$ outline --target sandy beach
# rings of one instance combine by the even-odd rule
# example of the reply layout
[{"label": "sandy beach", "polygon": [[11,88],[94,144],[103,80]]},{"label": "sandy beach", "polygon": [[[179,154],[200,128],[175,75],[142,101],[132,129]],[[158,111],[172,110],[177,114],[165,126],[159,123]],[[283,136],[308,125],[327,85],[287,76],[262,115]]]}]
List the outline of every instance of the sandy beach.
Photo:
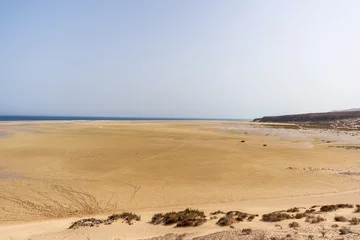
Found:
[{"label": "sandy beach", "polygon": [[[253,123],[236,121],[41,121],[0,123],[0,239],[148,239],[172,233],[177,234],[187,233],[182,239],[192,239],[210,234],[205,239],[253,239],[263,231],[268,235],[285,236],[290,233],[293,239],[308,239],[308,234],[321,238],[321,229],[325,227],[328,239],[337,239],[339,230],[330,226],[335,224],[334,217],[340,214],[349,218],[360,215],[353,213],[353,209],[344,209],[322,214],[327,220],[319,224],[312,224],[299,219],[300,226],[296,231],[287,227],[292,220],[280,221],[281,229],[273,223],[261,221],[261,214],[297,207],[307,209],[314,205],[321,205],[345,203],[356,205],[360,203],[360,153],[354,148],[347,149],[343,146],[360,146],[360,133],[353,131],[349,132],[323,129],[293,129],[282,125]],[[208,221],[199,227],[179,228],[173,226],[153,225],[149,223],[154,214],[183,210],[188,207],[203,210],[207,216]],[[70,223],[85,217],[103,217],[124,211],[129,211],[141,215],[141,220],[131,225],[118,221],[110,225],[69,229]],[[235,210],[260,215],[252,221],[233,224],[233,228],[216,226],[217,219],[210,219],[210,213],[217,210],[229,211]],[[240,233],[243,228],[252,228],[254,236]],[[354,224],[351,229],[360,233],[360,227]],[[353,233],[343,239],[357,239]],[[339,226],[349,226],[349,222],[340,222]],[[177,239],[169,235],[165,239]],[[221,236],[215,233],[225,231]]]}]

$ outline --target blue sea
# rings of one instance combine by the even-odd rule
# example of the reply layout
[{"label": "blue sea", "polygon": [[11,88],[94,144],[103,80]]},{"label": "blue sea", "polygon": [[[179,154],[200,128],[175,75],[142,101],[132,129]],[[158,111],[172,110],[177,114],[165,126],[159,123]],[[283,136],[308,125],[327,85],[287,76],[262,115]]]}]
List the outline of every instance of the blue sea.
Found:
[{"label": "blue sea", "polygon": [[154,120],[225,120],[230,121],[228,120],[239,121],[248,121],[245,119],[226,119],[204,118],[154,118],[148,117],[150,118],[144,117],[92,117],[84,116],[86,117],[80,116],[9,116],[11,115],[7,116],[3,115],[5,116],[0,116],[0,121],[50,121],[52,120],[57,121],[61,120],[68,121],[72,121],[76,120],[78,121],[85,120],[83,121],[104,120],[125,120],[123,121],[129,120],[133,121]]}]

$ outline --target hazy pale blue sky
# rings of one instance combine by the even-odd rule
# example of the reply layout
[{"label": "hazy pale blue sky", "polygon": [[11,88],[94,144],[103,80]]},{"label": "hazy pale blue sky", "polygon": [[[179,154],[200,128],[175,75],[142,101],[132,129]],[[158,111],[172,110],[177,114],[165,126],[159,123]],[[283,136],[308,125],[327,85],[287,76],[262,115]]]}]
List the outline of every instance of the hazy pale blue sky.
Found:
[{"label": "hazy pale blue sky", "polygon": [[162,0],[95,1],[87,0],[39,1],[35,0],[2,0],[0,4],[0,114],[123,116],[156,117],[191,117],[250,118],[265,115],[321,111],[360,107],[360,1],[338,0],[183,0],[176,1]]}]

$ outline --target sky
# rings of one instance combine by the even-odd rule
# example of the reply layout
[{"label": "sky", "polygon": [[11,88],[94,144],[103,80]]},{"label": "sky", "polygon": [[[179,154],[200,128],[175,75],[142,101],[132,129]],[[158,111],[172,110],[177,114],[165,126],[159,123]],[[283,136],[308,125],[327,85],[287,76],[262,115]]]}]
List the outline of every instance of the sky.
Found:
[{"label": "sky", "polygon": [[106,0],[65,0],[61,1],[35,0],[2,0],[0,4],[0,115],[50,115],[83,116],[150,117],[240,118],[252,118],[270,115],[338,110],[360,107],[360,1],[354,0],[182,0],[175,1],[163,0]]}]

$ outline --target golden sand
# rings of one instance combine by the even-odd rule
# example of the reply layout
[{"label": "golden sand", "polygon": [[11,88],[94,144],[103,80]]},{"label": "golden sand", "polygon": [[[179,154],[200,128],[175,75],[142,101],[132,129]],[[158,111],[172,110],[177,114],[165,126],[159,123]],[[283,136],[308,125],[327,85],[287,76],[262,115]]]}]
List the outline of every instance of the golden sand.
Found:
[{"label": "golden sand", "polygon": [[0,123],[0,131],[11,134],[0,138],[0,219],[5,225],[23,222],[106,214],[124,210],[139,212],[155,212],[164,209],[177,209],[183,207],[213,208],[217,206],[245,206],[261,211],[262,201],[272,204],[270,208],[274,208],[279,202],[293,205],[297,202],[307,204],[322,196],[329,196],[321,200],[331,202],[330,196],[342,196],[350,201],[358,194],[360,177],[342,174],[347,171],[360,172],[360,156],[358,151],[354,151],[328,147],[331,145],[348,143],[350,138],[343,138],[336,133],[322,133],[315,131],[305,134],[298,131],[263,127],[262,125],[239,122],[199,121],[116,122],[108,121],[91,121],[89,122],[38,122]]}]

